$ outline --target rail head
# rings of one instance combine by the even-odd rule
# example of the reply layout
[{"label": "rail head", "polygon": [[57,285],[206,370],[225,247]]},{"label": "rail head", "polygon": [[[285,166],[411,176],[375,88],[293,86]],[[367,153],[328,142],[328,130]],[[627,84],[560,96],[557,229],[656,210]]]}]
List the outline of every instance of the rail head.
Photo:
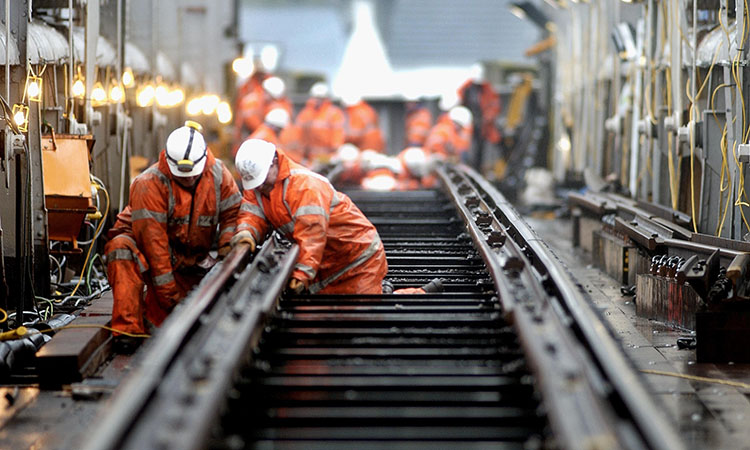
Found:
[{"label": "rail head", "polygon": [[464,219],[468,230],[494,278],[502,306],[510,315],[537,375],[539,386],[545,398],[551,424],[563,448],[582,448],[597,443],[605,447],[631,447],[635,441],[638,448],[673,449],[684,448],[684,444],[644,386],[645,382],[626,357],[604,323],[592,308],[585,294],[576,286],[565,267],[508,202],[492,185],[470,168],[463,166],[444,166],[437,171],[446,190]]},{"label": "rail head", "polygon": [[269,239],[249,265],[251,256],[248,246],[242,245],[232,251],[223,262],[217,264],[169,317],[138,355],[142,362],[127,377],[116,391],[108,406],[108,412],[99,419],[84,447],[88,450],[160,448],[167,449],[196,449],[205,447],[210,431],[226,399],[225,392],[243,359],[243,355],[264,317],[270,312],[281,293],[296,261],[299,246],[279,239]]}]

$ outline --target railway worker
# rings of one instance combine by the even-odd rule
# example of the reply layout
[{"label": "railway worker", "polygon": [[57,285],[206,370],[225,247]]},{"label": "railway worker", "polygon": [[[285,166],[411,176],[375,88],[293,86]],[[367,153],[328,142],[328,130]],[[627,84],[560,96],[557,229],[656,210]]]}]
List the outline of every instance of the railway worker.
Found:
[{"label": "railway worker", "polygon": [[345,117],[343,111],[332,103],[330,99],[328,86],[321,81],[313,85],[310,90],[310,97],[305,106],[299,113],[296,119],[295,124],[299,130],[305,158],[309,166],[327,163],[339,147],[345,142]]},{"label": "railway worker", "polygon": [[264,121],[248,139],[261,139],[272,143],[276,146],[282,148],[291,159],[300,164],[303,159],[302,147],[299,138],[299,132],[291,122],[290,115],[286,109],[282,108],[275,108],[268,112],[265,117]]},{"label": "railway worker", "polygon": [[453,162],[457,162],[465,160],[471,145],[471,139],[472,125],[473,121],[471,112],[466,108],[462,106],[452,107],[444,119],[439,119],[437,124],[432,128],[424,146],[425,151],[429,154],[435,157]]},{"label": "railway worker", "polygon": [[[133,180],[130,189],[130,202],[120,214],[109,234],[110,239],[105,249],[109,282],[113,292],[112,327],[124,333],[133,334],[148,334],[151,325],[159,326],[170,312],[200,280],[215,261],[208,253],[218,239],[218,253],[221,258],[228,253],[241,202],[241,194],[229,171],[208,149],[197,123],[189,121],[168,136],[165,149],[160,152],[158,161]],[[115,333],[125,352],[138,341]],[[143,291],[144,285],[148,288],[144,299]]]},{"label": "railway worker", "polygon": [[232,239],[232,244],[247,243],[252,251],[273,227],[300,245],[300,252],[288,288],[298,294],[305,290],[311,293],[340,294],[382,294],[382,282],[387,272],[387,263],[383,245],[375,228],[364,215],[345,194],[336,191],[327,179],[290,160],[284,153],[269,142],[253,139],[243,143],[236,156],[235,164],[242,179],[243,200],[238,219],[237,232]]},{"label": "railway worker", "polygon": [[274,109],[279,108],[286,110],[290,117],[293,115],[293,107],[291,101],[286,95],[286,87],[284,82],[280,77],[272,76],[263,81],[262,86],[265,96],[264,115]]},{"label": "railway worker", "polygon": [[421,147],[425,141],[433,124],[433,118],[432,113],[428,107],[417,98],[407,100],[405,107],[406,111],[405,124],[405,138],[407,147]]},{"label": "railway worker", "polygon": [[481,64],[475,64],[471,69],[471,73],[469,79],[458,88],[457,93],[459,98],[460,104],[468,108],[472,113],[478,123],[480,135],[484,141],[496,145],[500,143],[501,136],[496,124],[497,117],[499,116],[501,109],[500,97],[494,89],[491,84],[484,80],[484,71]]},{"label": "railway worker", "polygon": [[342,97],[342,103],[345,108],[346,119],[345,136],[345,142],[353,144],[359,148],[376,150],[383,153],[385,145],[381,130],[379,124],[379,117],[375,109],[363,100],[359,95],[352,93],[348,93]]},{"label": "railway worker", "polygon": [[359,186],[364,175],[364,171],[362,167],[361,151],[355,145],[348,143],[344,143],[337,151],[330,161],[337,166],[328,176],[331,179],[335,179],[337,185],[350,186]]},{"label": "railway worker", "polygon": [[396,156],[401,165],[401,170],[398,178],[399,186],[399,190],[414,190],[426,187],[423,183],[423,178],[427,176],[430,171],[430,162],[426,153],[421,147],[407,147]]},{"label": "railway worker", "polygon": [[286,110],[291,116],[292,112],[292,105],[289,99],[284,95],[285,91],[285,86],[283,81],[279,77],[271,76],[264,79],[260,84],[250,91],[239,100],[235,125],[235,152],[239,145],[253,133],[263,124],[265,116],[271,109],[282,108]]}]

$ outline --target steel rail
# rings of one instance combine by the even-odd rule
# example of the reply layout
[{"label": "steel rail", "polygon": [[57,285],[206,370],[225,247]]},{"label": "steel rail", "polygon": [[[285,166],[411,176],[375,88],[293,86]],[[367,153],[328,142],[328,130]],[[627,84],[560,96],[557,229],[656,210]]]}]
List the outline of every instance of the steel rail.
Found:
[{"label": "steel rail", "polygon": [[[503,306],[511,316],[532,363],[536,368],[550,423],[564,448],[585,448],[595,443],[608,447],[674,449],[684,448],[684,444],[644,386],[644,380],[623,354],[620,347],[593,309],[585,295],[575,284],[564,266],[496,189],[473,170],[464,166],[458,168],[445,166],[438,173],[467,224],[467,228],[492,274]],[[536,277],[536,286],[521,287],[519,281],[530,282]]]},{"label": "steel rail", "polygon": [[166,449],[194,449],[205,448],[233,380],[263,319],[270,312],[281,293],[298,255],[298,246],[271,239],[246,268],[250,255],[247,246],[242,245],[231,252],[223,262],[214,267],[199,285],[170,316],[140,355],[142,362],[127,378],[116,392],[105,415],[92,427],[93,431],[84,448],[88,450],[161,448]]}]

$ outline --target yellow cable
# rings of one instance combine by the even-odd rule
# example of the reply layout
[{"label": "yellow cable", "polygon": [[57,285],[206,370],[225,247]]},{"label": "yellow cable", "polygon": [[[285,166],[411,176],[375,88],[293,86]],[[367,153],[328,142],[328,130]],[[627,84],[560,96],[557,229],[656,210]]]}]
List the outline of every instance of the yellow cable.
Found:
[{"label": "yellow cable", "polygon": [[4,323],[8,318],[8,314],[7,313],[4,309],[0,308],[0,312],[1,312],[3,317],[0,321],[0,323]]},{"label": "yellow cable", "polygon": [[94,328],[99,328],[118,333],[126,336],[138,338],[148,338],[152,336],[148,334],[135,334],[127,332],[110,327],[102,325],[86,324],[88,325],[67,325],[62,327],[54,328],[53,329],[55,332],[66,329]]},{"label": "yellow cable", "polygon": [[[101,228],[104,224],[106,220],[109,209],[110,199],[107,190],[102,186],[95,182],[97,189],[101,188],[105,195],[106,201],[106,206],[104,214],[95,230],[94,235],[94,239],[98,235]],[[73,291],[69,296],[74,296],[82,281],[85,273],[92,250],[96,246],[93,237],[92,241],[89,247],[83,266],[81,274],[77,283]]]},{"label": "yellow cable", "polygon": [[750,389],[750,384],[736,381],[714,378],[690,375],[671,372],[648,369],[642,369],[641,372],[655,375],[668,376],[690,380],[731,386],[746,389]]}]

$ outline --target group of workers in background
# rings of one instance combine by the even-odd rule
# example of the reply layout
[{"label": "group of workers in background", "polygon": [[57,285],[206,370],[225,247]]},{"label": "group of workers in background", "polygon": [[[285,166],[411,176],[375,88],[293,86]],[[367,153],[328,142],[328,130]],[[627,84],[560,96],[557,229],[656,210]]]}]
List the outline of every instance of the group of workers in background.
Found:
[{"label": "group of workers in background", "polygon": [[[328,179],[313,170],[330,163],[336,163],[339,181],[374,189],[414,189],[434,184],[429,175],[431,164],[438,160],[464,161],[471,145],[474,122],[471,109],[460,105],[443,105],[444,113],[433,122],[431,109],[415,99],[406,103],[405,148],[395,157],[385,155],[385,143],[375,110],[358,96],[344,97],[342,110],[331,101],[326,84],[313,84],[308,101],[292,122],[293,111],[281,78],[259,73],[254,75],[239,89],[234,167],[241,180],[239,188],[228,167],[208,149],[199,124],[190,121],[170,134],[157,162],[132,180],[128,205],[118,216],[105,249],[109,281],[113,291],[112,327],[117,330],[115,342],[120,351],[131,351],[152,328],[158,326],[216,262],[236,246],[246,245],[252,252],[274,229],[299,245],[300,252],[288,285],[289,291],[334,294],[380,294],[388,268],[384,248],[375,227],[346,195],[336,190]],[[497,98],[477,80],[470,80],[457,93],[465,99]],[[491,139],[491,131],[482,113],[481,133]],[[423,293],[422,288],[410,288],[397,293]],[[488,111],[499,112],[499,101],[494,101]]]}]

